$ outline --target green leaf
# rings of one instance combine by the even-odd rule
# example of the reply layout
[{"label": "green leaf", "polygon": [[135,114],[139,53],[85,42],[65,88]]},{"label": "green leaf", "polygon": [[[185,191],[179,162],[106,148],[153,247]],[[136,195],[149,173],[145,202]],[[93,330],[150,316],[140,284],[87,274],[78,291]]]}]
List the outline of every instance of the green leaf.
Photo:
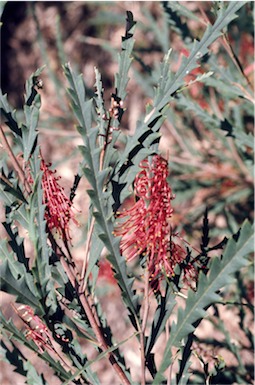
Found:
[{"label": "green leaf", "polygon": [[195,40],[191,51],[189,57],[183,57],[182,62],[180,67],[173,78],[168,80],[165,85],[165,90],[163,98],[155,105],[158,112],[169,102],[172,95],[180,88],[183,83],[185,76],[198,66],[197,60],[201,58],[208,53],[208,48],[217,38],[221,36],[222,31],[236,16],[236,12],[243,6],[244,2],[229,2],[227,9],[223,12],[221,9],[216,20],[214,24],[208,26],[202,38],[199,42]]},{"label": "green leaf", "polygon": [[150,354],[159,336],[163,331],[171,313],[176,304],[175,295],[169,287],[165,297],[161,296],[159,299],[157,308],[155,312],[150,331],[146,340],[146,345],[145,350],[146,358]]},{"label": "green leaf", "polygon": [[82,74],[78,76],[72,71],[69,64],[65,64],[63,68],[64,68],[64,72],[67,79],[69,83],[71,88],[67,89],[71,99],[73,109],[80,125],[82,127],[83,133],[82,137],[85,138],[85,146],[87,142],[88,129],[91,129],[92,124],[91,115],[92,104],[92,100],[86,101],[86,97],[85,86],[83,79]]},{"label": "green leaf", "polygon": [[64,382],[70,375],[63,367],[62,363],[56,361],[56,357],[51,354],[50,356],[46,350],[44,353],[40,353],[37,346],[33,340],[27,338],[27,336],[15,326],[11,319],[7,321],[4,316],[4,315],[0,309],[0,328],[6,332],[10,333],[9,339],[14,339],[16,340],[36,354],[42,359],[48,363],[53,369],[58,377]]},{"label": "green leaf", "polygon": [[[23,238],[20,238],[18,233],[18,229],[16,228],[13,229],[11,225],[8,223],[4,222],[3,225],[6,231],[10,238],[9,242],[8,242],[11,248],[14,252],[18,262],[24,265],[26,272],[30,273],[29,264],[29,258],[25,257],[24,242]],[[7,240],[3,239],[4,240],[0,240],[0,249],[2,254],[0,257],[0,259],[3,259],[3,257],[9,259],[10,250],[7,247]],[[13,261],[17,262],[16,261],[15,257],[11,257]]]},{"label": "green leaf", "polygon": [[40,307],[39,300],[34,294],[36,290],[31,291],[31,280],[28,284],[28,276],[26,276],[24,266],[16,263],[11,263],[10,260],[5,260],[0,267],[0,290],[16,296],[18,302],[27,304],[36,309]]},{"label": "green leaf", "polygon": [[[114,351],[118,349],[118,347],[125,343],[132,338],[138,334],[136,333],[134,333],[134,334],[117,344],[116,344],[105,351],[99,354],[95,359],[88,362],[84,365],[84,367],[78,370],[63,384],[61,385],[67,385],[84,371],[90,366],[94,363],[100,360],[108,355],[109,353]],[[129,373],[125,373],[128,374],[129,377],[130,375]]]},{"label": "green leaf", "polygon": [[239,147],[243,148],[247,147],[253,150],[254,148],[254,136],[252,133],[248,133],[248,134],[242,131],[241,131],[235,127],[233,127],[233,135],[235,139],[235,141],[238,146]]},{"label": "green leaf", "polygon": [[27,106],[31,106],[33,102],[33,104],[35,104],[39,103],[39,105],[37,105],[38,109],[40,107],[40,98],[38,93],[35,88],[37,86],[37,82],[38,78],[41,74],[46,66],[44,65],[36,70],[35,72],[31,74],[29,78],[26,82],[26,88],[25,103]]},{"label": "green leaf", "polygon": [[[173,14],[177,14],[173,16],[175,16],[175,18],[173,21],[176,25],[178,28],[180,23],[181,25],[181,29],[183,29],[182,24],[183,26],[182,20],[177,18],[177,15],[182,16],[190,20],[191,19],[196,21],[200,23],[201,21],[199,17],[193,12],[191,11],[186,7],[179,1],[169,1],[164,3],[166,3],[167,4],[163,4],[165,11],[170,14],[169,15],[169,17],[172,17]],[[169,13],[169,12],[170,9],[172,12],[173,13]]]},{"label": "green leaf", "polygon": [[[26,371],[24,367],[25,358],[18,348],[14,345],[12,341],[10,342],[12,346],[12,350],[10,350],[4,342],[5,341],[1,340],[1,351],[0,353],[1,359],[15,367],[14,371],[19,373],[21,375],[26,376]],[[8,336],[6,335],[6,339],[10,340],[9,339]],[[6,334],[5,331],[2,335]]]},{"label": "green leaf", "polygon": [[128,79],[128,74],[129,70],[132,60],[131,55],[133,48],[134,44],[134,40],[133,36],[135,28],[136,21],[134,21],[132,12],[128,11],[127,10],[126,29],[125,35],[122,39],[122,50],[119,56],[119,68],[118,72],[115,77],[115,87],[117,96],[122,100],[124,100],[126,96],[126,89],[129,78]]},{"label": "green leaf", "polygon": [[[147,126],[156,131],[153,127],[155,121],[162,117],[162,110],[171,100],[174,94],[185,84],[184,80],[188,73],[189,73],[200,65],[196,62],[208,53],[209,47],[217,38],[221,36],[221,31],[236,17],[235,13],[243,6],[244,2],[230,2],[225,10],[220,10],[214,25],[209,25],[206,30],[200,42],[194,41],[189,57],[183,57],[182,62],[180,67],[174,75],[169,71],[165,71],[169,62],[169,53],[164,59],[160,77],[156,91],[154,106],[150,110],[145,117],[141,126],[142,126],[138,132],[138,126],[134,137],[130,140],[138,139],[139,135],[142,137],[141,132],[143,133],[148,130]],[[127,147],[124,153],[124,161],[122,157],[117,169],[122,168],[130,155],[132,148]]]},{"label": "green leaf", "polygon": [[22,128],[23,149],[23,153],[24,161],[28,161],[29,158],[35,149],[36,144],[38,135],[37,128],[39,117],[39,111],[41,106],[41,102],[40,95],[35,88],[37,79],[43,70],[45,66],[39,68],[36,72],[32,74],[26,83],[26,90],[24,110],[26,125],[22,125],[21,130]]},{"label": "green leaf", "polygon": [[16,114],[14,110],[12,109],[7,100],[7,95],[3,95],[2,92],[2,90],[0,90],[0,110],[5,119],[5,121],[8,126],[12,131],[16,135],[20,137],[22,136],[21,130],[18,125],[16,118]]},{"label": "green leaf", "polygon": [[95,84],[96,90],[96,94],[94,98],[96,103],[97,120],[99,128],[98,127],[99,137],[99,143],[101,148],[105,147],[104,146],[106,133],[108,125],[108,121],[106,120],[106,116],[108,119],[107,113],[105,107],[103,96],[104,90],[102,85],[101,76],[101,75],[97,69],[96,67],[95,70],[95,74],[96,80]]},{"label": "green leaf", "polygon": [[30,385],[47,385],[47,383],[44,378],[43,374],[38,374],[33,364],[31,363],[28,360],[24,362],[24,368],[27,372],[26,377],[26,383]]},{"label": "green leaf", "polygon": [[194,331],[194,323],[205,316],[205,309],[220,300],[219,290],[234,280],[233,274],[239,270],[248,263],[247,256],[253,251],[254,241],[254,229],[248,221],[245,221],[240,230],[240,234],[237,241],[235,236],[229,240],[221,260],[214,258],[209,267],[209,275],[200,274],[197,291],[189,291],[185,309],[179,308],[178,313],[177,321],[172,324],[170,338],[167,343],[162,361],[157,374],[152,384],[157,384],[163,381],[163,373],[171,363],[172,355],[171,351],[173,347],[180,347],[183,339],[187,338],[188,335]]},{"label": "green leaf", "polygon": [[1,177],[0,182],[0,193],[3,197],[4,201],[8,204],[7,205],[11,206],[15,201],[9,197],[7,199],[7,195],[10,194],[12,197],[17,199],[23,202],[23,203],[27,203],[27,201],[24,196],[20,188],[17,183],[17,180],[11,177],[11,175],[7,178],[2,170],[2,175],[7,179],[8,179],[11,184],[7,183]]},{"label": "green leaf", "polygon": [[100,171],[99,161],[100,151],[96,146],[96,139],[98,134],[98,130],[91,127],[91,115],[92,101],[85,102],[85,87],[82,78],[73,73],[69,65],[65,65],[64,70],[70,85],[69,94],[71,97],[73,108],[80,125],[79,131],[81,134],[85,145],[82,150],[86,163],[85,173],[88,178],[93,190],[89,190],[88,192],[92,202],[96,208],[98,213],[94,214],[98,223],[102,230],[103,234],[103,240],[110,254],[109,258],[116,272],[116,277],[122,292],[123,298],[129,309],[134,319],[137,319],[138,310],[137,297],[132,289],[133,280],[127,277],[125,261],[120,255],[119,247],[119,243],[113,235],[113,214],[111,208],[108,204],[107,199],[110,195],[103,192],[104,181],[109,171],[108,169]]},{"label": "green leaf", "polygon": [[48,243],[48,238],[46,230],[46,221],[44,217],[45,207],[42,203],[43,201],[43,192],[41,184],[41,180],[40,159],[38,155],[39,150],[38,147],[33,155],[33,174],[35,178],[34,190],[30,196],[29,207],[30,207],[29,214],[29,235],[34,244],[36,257],[33,272],[41,291],[41,295],[50,315],[55,313],[58,306],[57,303],[56,294],[54,284],[52,277],[50,262],[50,256],[52,255],[52,251]]}]

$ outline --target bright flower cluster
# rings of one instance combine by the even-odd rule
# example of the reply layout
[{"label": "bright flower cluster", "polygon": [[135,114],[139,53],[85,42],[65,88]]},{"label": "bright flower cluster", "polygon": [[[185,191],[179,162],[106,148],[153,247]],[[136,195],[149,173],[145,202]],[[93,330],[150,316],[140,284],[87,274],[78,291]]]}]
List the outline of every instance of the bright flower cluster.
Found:
[{"label": "bright flower cluster", "polygon": [[167,180],[169,174],[167,161],[158,155],[154,155],[150,164],[148,158],[140,163],[141,170],[137,175],[134,182],[134,192],[138,200],[131,209],[124,210],[118,214],[118,219],[126,219],[123,221],[119,221],[116,227],[114,234],[122,237],[120,244],[121,252],[129,261],[140,255],[146,255],[151,287],[155,291],[159,290],[160,280],[165,276],[170,277],[174,275],[175,266],[185,260],[187,254],[185,249],[171,240],[171,225],[170,220],[173,213],[171,202],[174,196]]},{"label": "bright flower cluster", "polygon": [[72,210],[72,203],[65,193],[63,189],[57,181],[61,178],[55,176],[56,171],[53,171],[49,168],[51,164],[46,164],[42,158],[41,163],[41,169],[43,172],[42,178],[43,198],[43,202],[46,206],[45,213],[45,217],[48,226],[50,230],[55,229],[60,236],[61,236],[63,240],[71,240],[70,234],[69,225],[71,219],[75,224],[79,224],[75,219],[74,214]]},{"label": "bright flower cluster", "polygon": [[26,305],[21,305],[18,309],[13,305],[12,305],[15,311],[24,322],[27,328],[26,335],[28,339],[32,339],[38,347],[41,353],[43,353],[46,347],[50,350],[54,350],[52,344],[51,340],[51,336],[47,327],[41,320],[38,316],[34,314],[34,312],[30,306]]}]

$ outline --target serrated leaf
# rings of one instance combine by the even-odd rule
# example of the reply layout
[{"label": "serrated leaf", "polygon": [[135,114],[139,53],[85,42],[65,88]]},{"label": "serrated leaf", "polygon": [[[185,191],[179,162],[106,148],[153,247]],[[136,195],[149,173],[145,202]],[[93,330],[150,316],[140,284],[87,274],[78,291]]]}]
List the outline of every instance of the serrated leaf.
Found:
[{"label": "serrated leaf", "polygon": [[37,297],[33,293],[30,286],[28,285],[26,277],[24,275],[24,270],[21,270],[21,268],[18,268],[18,265],[10,264],[10,260],[5,260],[0,267],[0,290],[16,296],[18,302],[27,304],[34,308],[40,308],[39,301]]},{"label": "serrated leaf", "polygon": [[244,132],[239,130],[235,127],[233,127],[233,135],[236,143],[238,147],[243,148],[243,147],[247,147],[253,150],[254,148],[254,136],[252,133],[248,133],[248,134]]},{"label": "serrated leaf", "polygon": [[[199,17],[193,12],[191,11],[187,8],[179,1],[171,2],[173,1],[169,1],[167,2],[166,3],[167,7],[169,8],[178,15],[186,17],[186,18],[194,20],[200,23],[201,21]],[[178,22],[181,23],[182,26],[181,18]],[[164,3],[164,7],[165,9],[165,5]],[[175,20],[174,20],[175,22],[177,21]],[[178,26],[178,24],[177,22],[177,26]],[[171,13],[170,16],[171,18]]]},{"label": "serrated leaf", "polygon": [[[119,205],[129,194],[128,188],[133,182],[135,177],[140,169],[139,165],[142,160],[153,154],[157,151],[158,144],[160,137],[159,130],[165,118],[164,113],[168,106],[158,116],[151,121],[146,122],[138,122],[135,133],[132,137],[128,135],[126,146],[123,153],[119,157],[118,162],[113,170],[113,174],[111,177],[111,183],[115,185],[115,190],[119,195],[114,195],[114,200],[111,204],[115,211],[118,209]],[[117,186],[124,186],[125,184],[127,188],[123,189],[118,188]]]},{"label": "serrated leaf", "polygon": [[33,364],[31,363],[28,360],[24,362],[24,368],[27,372],[26,377],[26,383],[30,385],[47,385],[47,383],[44,378],[43,374],[38,374]]},{"label": "serrated leaf", "polygon": [[14,339],[20,342],[25,346],[38,355],[38,356],[49,364],[55,372],[58,377],[64,382],[70,375],[63,367],[62,363],[56,360],[56,356],[50,355],[46,350],[44,353],[40,353],[37,346],[33,340],[27,338],[27,336],[15,326],[11,319],[7,321],[4,316],[0,309],[0,328],[7,332],[11,334],[9,338]]},{"label": "serrated leaf", "polygon": [[[45,210],[45,206],[42,204],[43,200],[43,192],[41,182],[40,159],[37,152],[40,150],[37,148],[33,156],[33,171],[36,177],[36,180],[34,186],[34,190],[30,196],[30,209],[29,214],[30,224],[29,229],[30,239],[33,241],[36,255],[33,273],[37,280],[40,287],[42,297],[50,315],[55,313],[57,306],[57,302],[54,284],[51,274],[50,257],[52,255],[52,251],[48,243],[48,239],[46,229],[46,221],[44,216]],[[35,218],[36,220],[36,226],[35,223]]]},{"label": "serrated leaf", "polygon": [[101,75],[96,67],[95,70],[95,76],[96,80],[95,83],[96,91],[96,95],[94,98],[96,103],[97,115],[97,120],[99,127],[98,132],[99,130],[99,139],[100,147],[103,147],[105,139],[106,131],[108,124],[107,120],[106,119],[107,113],[105,107],[103,96],[104,94],[104,90],[102,85],[101,76]]},{"label": "serrated leaf", "polygon": [[11,107],[8,102],[6,93],[5,95],[2,94],[2,90],[0,88],[0,109],[1,113],[5,118],[6,123],[11,130],[18,136],[21,137],[21,130],[18,125],[16,118],[15,112]]},{"label": "serrated leaf", "polygon": [[[27,202],[20,188],[17,183],[17,180],[16,180],[10,176],[9,175],[8,179],[2,170],[2,176],[7,179],[9,180],[10,184],[5,181],[5,180],[1,178],[0,181],[0,194],[2,190],[2,195],[4,196],[3,192],[4,193],[5,192],[12,195],[12,197],[16,198],[24,203],[28,203]],[[8,201],[9,207],[15,201],[8,199],[7,203]]]},{"label": "serrated leaf", "polygon": [[222,131],[226,132],[226,137],[233,137],[237,145],[241,147],[246,146],[250,148],[253,148],[254,137],[251,133],[247,134],[239,129],[233,126],[230,121],[225,118],[224,120],[220,120],[219,118],[214,115],[210,115],[207,111],[203,109],[196,103],[183,95],[183,94],[178,97],[178,106],[190,111],[191,111],[205,123],[208,123],[208,128],[212,130],[217,130],[221,129]]},{"label": "serrated leaf", "polygon": [[12,347],[11,351],[6,345],[2,339],[1,341],[1,351],[0,353],[1,359],[15,367],[14,371],[24,376],[26,376],[26,372],[24,368],[24,358],[25,358],[17,347],[11,342]]},{"label": "serrated leaf", "polygon": [[[68,89],[69,94],[71,97],[72,103],[72,107],[78,120],[80,125],[84,131],[83,135],[86,139],[86,135],[88,135],[88,131],[92,125],[91,114],[92,104],[92,100],[86,101],[86,97],[85,86],[82,75],[76,75],[71,69],[70,65],[66,64],[64,67],[64,72],[66,77],[69,82],[71,88]],[[87,138],[85,142],[86,145]]]},{"label": "serrated leaf", "polygon": [[41,100],[40,95],[35,88],[37,79],[43,70],[45,66],[44,66],[36,70],[26,82],[26,90],[24,110],[26,124],[21,126],[22,134],[23,154],[24,160],[26,163],[34,151],[37,143],[38,133],[37,128],[39,117],[39,112],[41,105]]},{"label": "serrated leaf", "polygon": [[244,2],[230,2],[224,12],[220,10],[217,18],[214,24],[208,26],[202,38],[199,42],[195,40],[191,51],[189,57],[183,57],[182,62],[180,67],[174,75],[175,76],[170,76],[170,72],[161,83],[163,87],[159,85],[156,95],[161,95],[161,97],[156,99],[153,109],[145,117],[144,122],[150,123],[160,114],[162,109],[169,103],[172,97],[183,85],[185,77],[193,70],[198,67],[197,60],[201,58],[208,53],[209,47],[217,38],[221,36],[222,31],[236,16],[236,12],[243,6]]},{"label": "serrated leaf", "polygon": [[38,133],[37,128],[39,117],[39,109],[35,106],[34,105],[30,106],[25,105],[24,107],[24,111],[26,120],[26,126],[22,124],[23,152],[24,161],[27,162],[32,153],[35,148],[37,141]]},{"label": "serrated leaf", "polygon": [[165,327],[166,323],[167,319],[168,320],[171,313],[176,304],[175,295],[169,289],[165,297],[161,296],[159,299],[158,305],[156,310],[154,316],[151,327],[151,329],[146,340],[146,344],[145,351],[146,357],[150,354],[159,336],[163,331]]},{"label": "serrated leaf", "polygon": [[35,72],[31,74],[29,78],[26,82],[26,86],[25,105],[28,106],[32,106],[32,104],[38,108],[39,110],[41,102],[40,101],[40,96],[35,88],[37,83],[37,79],[43,71],[45,67],[45,65],[36,70]]},{"label": "serrated leaf", "polygon": [[[118,349],[118,347],[125,343],[136,335],[136,333],[134,333],[134,334],[119,343],[114,345],[98,355],[95,359],[91,360],[85,364],[83,368],[76,371],[63,385],[67,385],[84,371],[88,369],[91,365],[105,357],[111,352],[112,352]],[[130,373],[128,372],[126,372],[127,376],[130,377]]]},{"label": "serrated leaf", "polygon": [[[75,102],[75,113],[81,127],[79,131],[83,135],[85,145],[82,150],[85,151],[86,168],[85,171],[89,177],[93,190],[89,190],[88,193],[98,212],[95,215],[101,228],[105,236],[104,241],[110,254],[111,262],[116,272],[118,281],[121,288],[123,297],[133,317],[137,320],[137,298],[135,294],[132,290],[132,281],[127,276],[124,258],[121,258],[119,250],[119,246],[113,234],[113,226],[112,219],[108,219],[111,214],[112,216],[111,210],[103,198],[102,182],[108,171],[108,170],[99,171],[99,150],[96,146],[96,137],[98,133],[94,128],[92,133],[87,131],[91,128],[91,116],[90,118],[86,115],[87,111],[84,110],[85,88],[81,77],[72,72],[70,66],[66,65],[64,67],[65,73],[71,87],[70,92],[71,90],[72,104],[73,107]],[[90,116],[91,114],[92,101],[90,101]],[[101,178],[97,178],[99,174]]]},{"label": "serrated leaf", "polygon": [[171,95],[173,95],[183,83],[185,76],[198,66],[197,62],[198,58],[200,59],[208,53],[209,46],[219,37],[221,36],[222,29],[226,27],[236,16],[236,12],[243,6],[244,2],[232,2],[234,3],[229,3],[227,8],[224,12],[220,11],[216,20],[214,24],[208,26],[202,38],[199,42],[195,40],[191,51],[189,57],[183,57],[182,62],[180,67],[173,78],[168,80],[165,85],[165,94],[163,98],[155,106],[158,112],[169,102]]},{"label": "serrated leaf", "polygon": [[126,95],[126,89],[129,78],[128,79],[128,74],[132,59],[131,56],[134,44],[134,40],[133,36],[136,23],[136,21],[134,21],[132,12],[128,11],[127,10],[126,29],[125,35],[122,39],[122,50],[119,56],[119,67],[118,72],[115,77],[115,87],[117,95],[121,100],[124,100]]},{"label": "serrated leaf", "polygon": [[233,281],[233,274],[248,263],[247,258],[248,254],[253,251],[254,243],[254,229],[248,221],[245,221],[240,231],[240,235],[237,241],[233,238],[229,240],[221,260],[214,258],[209,268],[209,275],[200,274],[197,291],[189,291],[185,309],[179,308],[177,322],[172,324],[170,338],[165,349],[163,359],[157,374],[154,379],[153,384],[163,381],[163,373],[171,363],[171,359],[172,355],[171,351],[174,346],[179,347],[181,343],[188,335],[194,331],[194,323],[199,319],[205,317],[205,309],[214,303],[220,300],[220,296],[218,292],[221,288]]},{"label": "serrated leaf", "polygon": [[[19,263],[23,264],[25,268],[25,271],[29,273],[30,272],[29,265],[29,260],[30,259],[25,256],[24,243],[23,239],[19,237],[18,231],[17,227],[13,230],[10,224],[4,222],[3,225],[6,231],[10,238],[9,242],[8,242],[11,248],[14,252],[17,259]],[[1,260],[4,255],[8,260],[10,252],[7,247],[7,240],[2,239],[4,240],[0,240],[0,249],[2,254],[0,257]],[[17,262],[16,261],[14,257],[12,257],[13,261]]]}]

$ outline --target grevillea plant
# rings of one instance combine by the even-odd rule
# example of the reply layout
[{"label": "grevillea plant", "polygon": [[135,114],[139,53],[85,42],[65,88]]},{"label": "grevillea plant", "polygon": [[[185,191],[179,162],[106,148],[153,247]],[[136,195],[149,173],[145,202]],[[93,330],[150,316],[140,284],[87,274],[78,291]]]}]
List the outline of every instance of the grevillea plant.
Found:
[{"label": "grevillea plant", "polygon": [[[251,189],[250,157],[244,153],[250,145],[250,135],[240,130],[227,119],[222,110],[220,119],[207,111],[204,101],[189,98],[185,92],[189,85],[201,82],[215,89],[220,87],[251,104],[252,94],[246,89],[244,76],[242,85],[214,76],[213,59],[209,63],[207,72],[199,72],[201,61],[209,56],[212,43],[227,36],[227,29],[245,2],[229,2],[215,7],[215,17],[212,23],[207,20],[207,26],[199,41],[195,39],[180,57],[180,65],[174,72],[171,68],[172,49],[168,51],[156,72],[156,78],[146,83],[150,91],[154,84],[154,94],[137,124],[132,136],[122,131],[122,118],[129,113],[125,106],[137,24],[132,13],[127,10],[125,34],[122,38],[114,87],[110,103],[106,99],[99,70],[95,68],[95,92],[93,97],[88,96],[83,77],[74,71],[72,64],[63,64],[63,70],[67,83],[66,89],[82,143],[79,147],[81,162],[68,196],[61,184],[60,173],[45,159],[38,129],[40,118],[43,67],[34,72],[27,81],[23,117],[18,116],[2,93],[0,99],[2,122],[0,131],[1,145],[1,159],[0,194],[4,216],[3,227],[6,235],[0,240],[1,272],[0,290],[10,295],[12,307],[3,306],[1,313],[2,355],[29,384],[72,384],[107,384],[102,368],[107,361],[113,372],[114,384],[216,384],[230,383],[249,384],[253,382],[250,369],[244,364],[236,347],[231,344],[231,335],[218,314],[218,304],[227,305],[224,290],[238,280],[240,292],[245,292],[240,275],[243,267],[251,266],[250,256],[253,249],[253,227],[247,219],[224,236],[216,227],[210,228],[210,210],[214,211],[214,206],[203,207],[194,219],[194,223],[200,218],[200,228],[192,229],[192,224],[178,224],[174,216],[182,207],[180,200],[193,192],[195,173],[191,182],[179,179],[180,169],[175,167],[171,148],[165,151],[160,150],[161,126],[171,120],[171,112],[175,105],[181,110],[184,106],[196,114],[212,130],[216,127],[225,146],[225,132],[229,135],[237,164],[243,156],[241,171],[245,176],[246,189]],[[128,332],[123,340],[116,336],[103,309],[104,297],[100,291],[99,283],[103,268],[112,284],[117,284],[119,288],[115,293],[122,302],[123,314]],[[218,329],[225,335],[224,347],[237,359],[239,368],[228,368],[223,354],[206,352],[196,333],[203,320],[209,317],[210,311],[215,311]],[[81,194],[88,194],[90,202],[87,212],[88,219],[84,238],[82,264],[77,262],[72,237],[75,228],[80,226],[75,200],[83,178],[91,186]],[[162,5],[167,20],[178,30],[183,17],[192,17],[192,13],[179,3],[169,2]],[[243,325],[245,308],[251,308],[251,299],[243,293],[231,304],[239,309],[240,323],[248,340],[252,341],[251,331]],[[32,365],[30,351],[51,368],[51,380]],[[125,345],[131,346],[139,360],[139,371],[134,374]],[[201,366],[201,371],[192,365],[195,356]],[[216,242],[210,241],[210,230]],[[204,343],[210,344],[210,336]],[[151,22],[153,16],[146,14]]]}]

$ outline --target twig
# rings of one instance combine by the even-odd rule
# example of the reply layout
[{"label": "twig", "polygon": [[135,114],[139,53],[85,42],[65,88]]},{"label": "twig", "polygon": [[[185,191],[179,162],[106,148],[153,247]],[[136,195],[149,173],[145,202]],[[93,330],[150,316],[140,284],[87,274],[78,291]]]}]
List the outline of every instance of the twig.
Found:
[{"label": "twig", "polygon": [[140,339],[141,359],[141,385],[146,385],[145,371],[146,367],[145,348],[145,343],[144,345],[145,340],[145,336],[146,326],[148,318],[149,310],[149,272],[147,266],[146,269],[144,277],[144,303],[143,316],[142,325],[140,331]]},{"label": "twig", "polygon": [[[50,234],[50,238],[52,245],[54,249],[59,257],[63,267],[66,273],[71,284],[76,292],[82,306],[92,328],[94,332],[100,348],[104,351],[108,351],[109,347],[105,340],[100,323],[98,317],[93,314],[92,307],[86,294],[84,290],[81,290],[80,284],[81,280],[77,278],[76,272],[71,270],[69,265],[67,262],[67,258],[62,250]],[[131,385],[130,382],[116,360],[111,351],[107,355],[110,363],[115,371],[118,375],[121,380],[123,385]]]},{"label": "twig", "polygon": [[[234,64],[238,70],[245,79],[250,88],[253,89],[253,87],[249,79],[246,75],[239,60],[234,51],[232,47],[227,34],[225,32],[222,37],[219,38],[219,40],[227,52],[231,59]],[[198,7],[202,15],[208,24],[206,25],[210,24],[211,26],[211,23],[208,17],[204,11],[201,5],[198,5]],[[250,100],[254,103],[255,102],[251,100],[253,99],[248,99]]]},{"label": "twig", "polygon": [[[89,257],[90,246],[93,232],[95,224],[95,217],[92,217],[91,223],[89,229],[86,242],[85,250],[85,254],[82,268],[81,279],[81,286],[82,284],[81,290],[85,290],[86,285],[86,281],[84,280]],[[100,155],[99,171],[102,171],[104,159],[108,143],[109,133],[110,135],[110,129],[112,118],[110,117],[108,121],[105,138],[104,144]]]},{"label": "twig", "polygon": [[14,187],[12,183],[7,179],[9,178],[4,177],[6,176],[0,175],[0,179],[3,179],[1,180],[9,186],[9,187],[13,188]]},{"label": "twig", "polygon": [[0,126],[0,137],[2,141],[2,144],[4,148],[8,154],[11,160],[12,164],[14,168],[17,173],[18,177],[23,185],[24,185],[26,191],[28,195],[31,193],[31,189],[29,184],[26,179],[24,171],[23,171],[18,162],[6,138],[5,134],[1,125]]},{"label": "twig", "polygon": [[[106,342],[102,333],[101,326],[97,322],[95,318],[90,305],[84,291],[78,291],[76,290],[86,315],[94,332],[99,343],[100,347],[103,351],[108,351],[108,346]],[[124,385],[131,385],[128,379],[116,360],[113,354],[111,352],[107,354],[109,360],[115,371],[118,375]],[[78,283],[72,272],[69,269],[68,265],[63,257],[61,257],[61,262],[73,287],[76,289],[78,287]]]},{"label": "twig", "polygon": [[81,276],[81,282],[83,281],[82,285],[82,289],[84,292],[86,285],[85,279],[84,281],[87,266],[89,257],[89,253],[92,236],[95,223],[95,217],[92,217],[92,218],[89,230],[87,236],[85,248],[84,255],[85,253],[84,257],[82,269]]},{"label": "twig", "polygon": [[231,58],[233,62],[241,74],[245,79],[250,88],[253,89],[252,84],[251,84],[249,79],[246,75],[239,60],[234,51],[232,47],[227,34],[225,32],[222,38],[221,36],[221,39],[223,43],[223,45]]},{"label": "twig", "polygon": [[[171,363],[167,376],[167,385],[171,385],[171,383],[172,369],[173,365]],[[169,322],[169,318],[166,323],[166,341],[168,341],[170,337],[170,334],[169,329],[170,329]]]}]

